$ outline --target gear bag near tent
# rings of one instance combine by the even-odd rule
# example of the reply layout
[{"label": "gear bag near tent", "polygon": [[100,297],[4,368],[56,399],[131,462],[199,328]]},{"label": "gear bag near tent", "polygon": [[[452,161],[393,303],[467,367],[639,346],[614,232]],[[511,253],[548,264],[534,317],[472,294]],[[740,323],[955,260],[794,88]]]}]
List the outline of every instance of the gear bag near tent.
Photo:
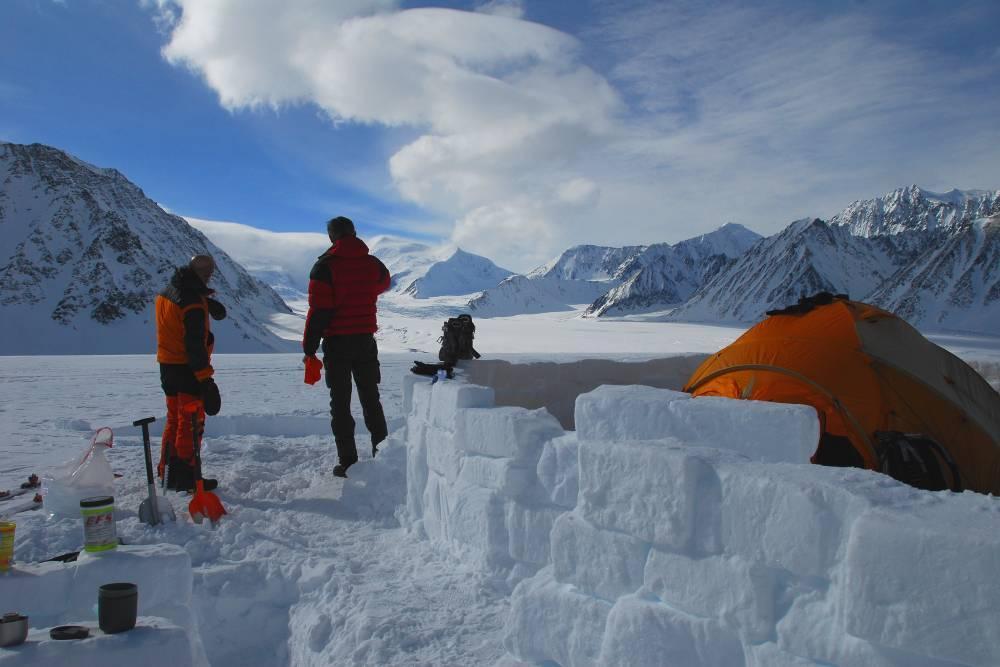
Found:
[{"label": "gear bag near tent", "polygon": [[821,293],[780,311],[772,311],[733,343],[707,359],[688,380],[684,390],[696,396],[715,396],[810,405],[818,411],[822,436],[811,462],[828,465],[851,465],[882,471],[921,488],[963,490],[1000,494],[1000,395],[978,373],[959,358],[931,342],[898,316],[869,304],[849,300],[846,296]]}]

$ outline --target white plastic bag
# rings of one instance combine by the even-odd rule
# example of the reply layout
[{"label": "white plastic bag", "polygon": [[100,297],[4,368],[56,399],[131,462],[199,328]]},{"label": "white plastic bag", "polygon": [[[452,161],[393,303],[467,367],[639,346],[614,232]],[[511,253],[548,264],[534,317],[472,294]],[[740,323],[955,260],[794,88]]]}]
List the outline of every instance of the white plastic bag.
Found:
[{"label": "white plastic bag", "polygon": [[106,450],[113,446],[113,431],[107,427],[102,427],[95,433],[87,450],[82,457],[67,462],[58,468],[49,476],[43,476],[44,509],[54,518],[80,518],[80,500],[91,497],[114,495],[114,475],[105,455]]}]

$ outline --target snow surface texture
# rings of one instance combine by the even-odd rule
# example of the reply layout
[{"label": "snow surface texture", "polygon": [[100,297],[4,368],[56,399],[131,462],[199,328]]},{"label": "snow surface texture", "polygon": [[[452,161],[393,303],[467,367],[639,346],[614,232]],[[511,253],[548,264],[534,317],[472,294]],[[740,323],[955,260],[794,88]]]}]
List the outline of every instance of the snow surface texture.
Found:
[{"label": "snow surface texture", "polygon": [[[113,575],[139,582],[141,629],[122,636],[95,638],[65,663],[43,639],[47,628],[58,622],[96,624],[96,584],[106,582],[89,563],[78,594],[37,580],[34,594],[7,597],[9,578],[0,578],[0,601],[32,618],[32,642],[17,653],[0,649],[3,664],[79,664],[92,667],[108,646],[123,663],[156,665],[179,646],[192,652],[189,663],[174,655],[170,665],[199,664],[194,629],[212,665],[514,665],[523,663],[509,649],[595,662],[605,646],[618,664],[641,664],[655,649],[685,665],[709,664],[720,653],[737,665],[923,665],[992,664],[995,658],[926,658],[963,640],[966,651],[985,651],[995,644],[995,576],[995,533],[977,533],[983,522],[996,526],[995,502],[983,496],[920,493],[872,473],[831,471],[795,464],[749,463],[736,452],[664,444],[611,443],[617,452],[641,449],[658,472],[639,470],[620,485],[653,488],[646,506],[601,501],[603,478],[622,479],[631,457],[599,476],[579,463],[598,460],[605,444],[578,440],[579,432],[563,433],[542,410],[461,408],[523,439],[499,438],[492,427],[479,445],[463,445],[463,464],[450,488],[438,483],[438,499],[474,541],[462,546],[454,533],[430,541],[400,526],[398,516],[411,529],[424,515],[411,516],[421,478],[426,492],[431,462],[404,439],[413,396],[430,388],[429,379],[407,374],[413,357],[383,354],[381,392],[393,435],[373,462],[365,452],[345,482],[328,474],[335,461],[324,389],[303,384],[299,355],[219,355],[215,359],[224,412],[209,420],[205,448],[205,472],[220,479],[219,496],[230,513],[215,530],[189,523],[184,495],[168,494],[180,521],[154,529],[135,516],[146,491],[140,434],[129,423],[164,409],[153,357],[0,357],[0,489],[83,453],[95,428],[109,424],[117,438],[108,460],[123,477],[115,481],[119,536],[133,549],[155,544],[150,566]],[[48,520],[42,510],[17,514],[16,569],[80,548],[81,530],[78,520]],[[693,528],[690,549],[663,548],[673,538],[608,528],[596,508],[615,513],[615,525],[636,525],[634,512],[649,511]],[[696,523],[666,486],[681,458],[689,488],[725,504],[695,504]],[[661,425],[619,413],[610,388],[596,392],[589,414],[602,405],[619,415],[605,429],[647,426],[649,439]],[[997,351],[957,338],[952,349],[984,360],[982,367],[996,383]],[[644,390],[628,402],[648,406],[672,396],[666,390]],[[425,423],[452,424],[444,404],[431,402]],[[438,479],[454,473],[446,459],[434,458]],[[708,344],[696,336],[674,345],[677,351]],[[459,506],[448,489],[469,488],[468,501]],[[464,518],[481,508],[486,511],[474,531]],[[366,441],[359,405],[353,405],[361,445]],[[743,433],[752,430],[733,413],[724,417]],[[523,426],[506,419],[509,411],[529,414]],[[627,651],[628,627],[644,633]],[[789,414],[788,429],[803,433],[801,420]],[[153,424],[153,448],[158,448],[161,419]],[[175,608],[161,604],[167,582]],[[672,411],[693,400],[665,401]],[[414,384],[404,406],[403,382]],[[552,361],[551,354],[518,357]],[[48,563],[55,573],[74,570]],[[820,663],[804,656],[833,656]],[[793,549],[779,548],[794,536]]]},{"label": "snow surface texture", "polygon": [[434,384],[411,378],[405,383],[408,459],[406,523],[418,532],[516,583],[503,641],[511,654],[499,664],[620,665],[818,665],[899,666],[994,665],[1000,662],[1000,642],[994,630],[1000,620],[1000,585],[994,575],[1000,544],[996,531],[1000,501],[980,494],[923,493],[871,472],[806,465],[819,433],[812,408],[690,396],[669,390],[644,387],[602,387],[576,399],[576,433],[562,432],[545,409],[492,406],[495,391],[456,380]]}]

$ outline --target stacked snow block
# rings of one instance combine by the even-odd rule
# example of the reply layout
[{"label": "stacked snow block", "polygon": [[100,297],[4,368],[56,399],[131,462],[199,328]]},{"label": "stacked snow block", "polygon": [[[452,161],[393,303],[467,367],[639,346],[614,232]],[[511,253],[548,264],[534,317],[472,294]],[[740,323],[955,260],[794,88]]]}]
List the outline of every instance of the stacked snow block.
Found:
[{"label": "stacked snow block", "polygon": [[[531,575],[549,562],[549,538],[555,518],[575,503],[575,483],[557,467],[558,462],[575,465],[575,452],[557,421],[545,410],[494,406],[494,390],[465,383],[460,378],[431,383],[425,378],[408,378],[404,385],[404,408],[408,409],[406,430],[407,452],[407,500],[402,516],[403,523],[487,569],[501,574],[513,583]],[[539,477],[539,464],[548,451],[545,483]]]},{"label": "stacked snow block", "polygon": [[[983,495],[921,492],[869,471],[820,467],[805,463],[818,437],[811,408],[720,399],[694,399],[672,391],[638,387],[603,387],[578,398],[576,407],[578,479],[561,481],[578,487],[577,504],[554,521],[550,546],[551,564],[515,587],[504,635],[508,663],[580,665],[790,666],[832,665],[876,667],[980,665],[1000,665],[1000,580],[994,575],[1000,559],[1000,501]],[[547,490],[564,500],[550,467],[539,464]],[[550,442],[549,460],[558,460],[561,438]]]},{"label": "stacked snow block", "polygon": [[[144,625],[158,627],[161,632],[142,634],[151,644],[160,643],[165,656],[184,657],[169,664],[186,665],[201,665],[207,662],[192,609],[193,574],[190,557],[184,548],[170,544],[151,545],[123,545],[112,551],[95,556],[82,551],[77,560],[69,563],[53,562],[21,564],[4,578],[0,588],[0,597],[9,609],[16,609],[29,616],[33,628],[44,628],[67,624],[96,623],[96,605],[100,586],[110,582],[132,582],[138,586],[138,615],[148,618]],[[46,656],[56,648],[44,647],[39,656]],[[57,664],[71,664],[71,660],[59,660]]]}]

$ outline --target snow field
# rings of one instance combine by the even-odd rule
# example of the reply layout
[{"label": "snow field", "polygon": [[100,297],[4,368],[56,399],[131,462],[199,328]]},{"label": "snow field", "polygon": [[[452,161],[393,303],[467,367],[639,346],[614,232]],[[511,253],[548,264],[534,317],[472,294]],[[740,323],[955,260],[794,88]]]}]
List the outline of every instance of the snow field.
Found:
[{"label": "snow field", "polygon": [[[140,580],[140,628],[126,636],[96,637],[76,656],[127,655],[129,663],[219,665],[460,665],[589,664],[901,665],[931,667],[998,664],[997,502],[983,495],[918,492],[866,471],[825,469],[797,462],[808,431],[797,408],[766,415],[757,404],[722,401],[705,415],[680,409],[704,400],[680,399],[663,389],[606,387],[580,396],[578,406],[592,405],[576,431],[564,431],[545,410],[495,405],[507,391],[411,375],[410,356],[382,355],[382,395],[393,436],[370,461],[359,406],[355,404],[361,460],[345,482],[329,476],[335,460],[324,389],[303,385],[299,355],[221,355],[215,361],[224,403],[222,416],[210,419],[205,444],[205,472],[220,479],[219,495],[230,513],[215,530],[188,522],[185,496],[169,494],[180,521],[156,529],[139,523],[135,512],[146,494],[139,432],[123,425],[149,414],[162,415],[162,399],[152,357],[45,357],[0,359],[0,479],[8,489],[25,475],[79,455],[96,426],[112,425],[117,437],[108,461],[125,476],[115,481],[119,534],[131,548],[183,549],[190,560],[190,610],[142,607],[165,591],[146,581],[161,569],[152,564],[126,576]],[[59,584],[7,598],[7,577],[0,579],[0,601],[32,617],[33,639],[50,623],[96,622],[96,576],[78,605],[54,596]],[[81,547],[78,520],[50,520],[36,510],[17,517],[16,569]],[[5,664],[58,662],[43,641],[0,652]],[[686,442],[690,430],[712,434],[712,441]],[[196,655],[189,626],[197,630],[205,656]],[[187,663],[168,646],[192,650]],[[777,444],[766,434],[797,433]],[[650,526],[633,518],[646,512]]]},{"label": "snow field", "polygon": [[[186,495],[168,493],[179,521],[153,528],[138,522],[137,509],[147,494],[140,431],[126,425],[136,418],[154,414],[153,449],[158,450],[163,400],[154,364],[149,357],[42,357],[4,360],[0,389],[11,389],[3,398],[2,435],[8,446],[0,462],[6,489],[27,472],[39,471],[83,451],[95,426],[112,425],[116,442],[108,457],[114,470],[125,475],[116,481],[117,532],[130,549],[146,548],[187,554],[187,574],[150,566],[81,582],[88,603],[70,609],[57,594],[59,582],[40,589],[41,579],[32,577],[32,589],[7,597],[8,577],[0,578],[0,598],[6,609],[28,614],[35,632],[62,623],[96,622],[96,586],[109,581],[130,580],[139,583],[141,628],[127,634],[133,644],[156,623],[170,627],[188,647],[184,660],[167,651],[171,665],[399,665],[493,664],[502,654],[502,626],[508,610],[507,587],[473,565],[455,560],[447,550],[402,531],[394,513],[405,503],[408,450],[400,439],[402,386],[411,358],[382,356],[382,395],[392,435],[372,461],[358,403],[353,405],[361,460],[346,481],[330,476],[335,459],[325,388],[303,385],[300,355],[220,356],[214,359],[223,399],[223,414],[209,419],[204,447],[205,473],[220,480],[218,495],[229,512],[215,530],[189,522]],[[80,520],[48,518],[42,510],[17,515],[16,570],[81,547]],[[158,591],[181,592],[188,581],[189,605],[169,613],[155,602]],[[128,655],[130,662],[158,665],[159,644],[150,640]],[[188,627],[197,631],[204,650],[200,657],[190,649]],[[30,654],[0,649],[0,656],[15,655],[14,665]],[[18,650],[42,651],[45,647],[34,643]]]},{"label": "snow field", "polygon": [[[546,410],[490,405],[491,393],[458,380],[407,383],[408,498],[405,524],[515,584],[503,642],[510,654],[497,664],[622,665],[805,665],[912,666],[992,665],[1000,663],[1000,584],[994,576],[1000,553],[1000,502],[983,495],[921,492],[869,471],[807,465],[819,434],[812,408],[712,398],[694,399],[670,390],[645,387],[602,387],[576,398],[576,433],[562,431]],[[489,476],[477,459],[492,456]]]}]

